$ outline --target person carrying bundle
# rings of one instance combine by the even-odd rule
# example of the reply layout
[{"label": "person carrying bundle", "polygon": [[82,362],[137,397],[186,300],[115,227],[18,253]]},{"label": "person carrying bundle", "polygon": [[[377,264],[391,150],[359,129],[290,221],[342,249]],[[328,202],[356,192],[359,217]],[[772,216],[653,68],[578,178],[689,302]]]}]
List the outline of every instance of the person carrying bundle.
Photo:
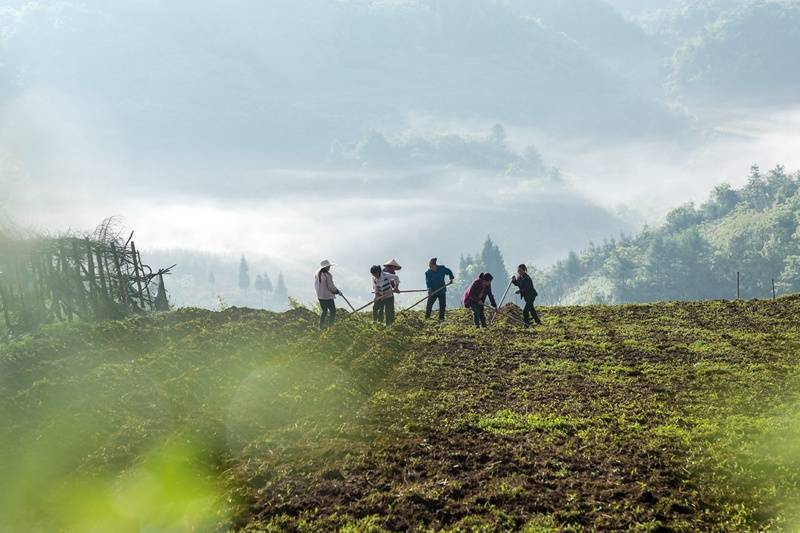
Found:
[{"label": "person carrying bundle", "polygon": [[481,273],[478,278],[473,281],[465,291],[462,296],[462,304],[467,308],[472,309],[475,327],[486,327],[487,325],[484,311],[486,298],[488,298],[492,306],[496,308],[497,306],[492,290],[491,285],[493,278],[492,274],[488,273]]},{"label": "person carrying bundle", "polygon": [[532,278],[527,274],[527,267],[524,263],[518,266],[517,275],[513,276],[511,282],[520,289],[517,292],[525,302],[525,306],[523,310],[523,316],[525,327],[530,327],[532,318],[537,324],[541,325],[542,323],[538,314],[534,307],[534,302],[538,294],[533,284]]},{"label": "person carrying bundle", "polygon": [[400,278],[394,273],[402,268],[395,260],[385,263],[383,269],[377,265],[372,267],[370,271],[373,277],[373,291],[375,298],[375,302],[373,308],[373,321],[377,323],[385,321],[387,326],[392,324],[395,319],[395,305],[394,294],[399,292]]}]

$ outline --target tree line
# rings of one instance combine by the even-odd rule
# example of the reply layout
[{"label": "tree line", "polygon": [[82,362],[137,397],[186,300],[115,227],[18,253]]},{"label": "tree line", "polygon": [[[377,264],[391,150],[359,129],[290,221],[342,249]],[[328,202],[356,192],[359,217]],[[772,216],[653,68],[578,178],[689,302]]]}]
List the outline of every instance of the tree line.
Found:
[{"label": "tree line", "polygon": [[[789,173],[779,165],[765,173],[755,164],[751,168],[745,185],[737,189],[726,183],[717,185],[703,204],[686,203],[670,211],[664,223],[657,227],[646,227],[636,236],[623,235],[606,240],[601,244],[590,243],[587,249],[581,252],[572,251],[549,269],[541,270],[530,264],[529,269],[540,293],[540,302],[548,305],[643,302],[665,300],[727,299],[737,297],[737,274],[740,297],[745,298],[770,298],[774,290],[777,295],[800,292],[800,172]],[[457,282],[463,285],[487,270],[496,276],[498,287],[505,287],[509,279],[501,251],[490,237],[479,253],[461,256]]]}]

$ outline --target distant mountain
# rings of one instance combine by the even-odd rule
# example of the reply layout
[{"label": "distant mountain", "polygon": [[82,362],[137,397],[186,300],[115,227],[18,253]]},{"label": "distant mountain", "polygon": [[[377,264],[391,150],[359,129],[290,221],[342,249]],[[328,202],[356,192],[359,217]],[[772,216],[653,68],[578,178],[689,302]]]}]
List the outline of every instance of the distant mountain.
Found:
[{"label": "distant mountain", "polygon": [[539,279],[543,301],[553,303],[641,302],[663,300],[688,300],[736,297],[738,271],[741,295],[745,298],[771,298],[773,279],[777,295],[800,291],[800,172],[789,174],[780,166],[763,175],[756,166],[752,169],[747,185],[737,191],[724,184],[717,186],[708,201],[699,207],[689,204],[669,212],[664,226],[645,230],[637,236],[592,246],[582,254],[572,253]]},{"label": "distant mountain", "polygon": [[581,0],[580,10],[570,2],[507,3],[472,0],[433,0],[406,2],[279,0],[261,3],[235,0],[222,4],[189,2],[104,2],[88,0],[53,4],[23,3],[1,12],[4,63],[14,70],[16,92],[46,87],[77,105],[106,113],[107,134],[146,149],[166,151],[212,147],[218,150],[257,151],[279,157],[326,153],[332,139],[352,137],[384,123],[403,123],[410,113],[531,125],[554,134],[576,136],[644,136],[676,133],[686,124],[656,98],[640,90],[614,67],[626,63],[626,49],[638,53],[650,47],[643,33],[597,1]]},{"label": "distant mountain", "polygon": [[[678,49],[673,57],[669,82],[679,98],[718,105],[729,101],[754,105],[773,105],[787,103],[797,103],[800,92],[800,24],[800,1],[773,0],[744,3],[721,13]],[[704,8],[701,3],[686,12],[686,16],[673,22],[671,26],[681,32],[681,25],[691,19],[690,14]],[[711,18],[705,12],[703,19]]]}]

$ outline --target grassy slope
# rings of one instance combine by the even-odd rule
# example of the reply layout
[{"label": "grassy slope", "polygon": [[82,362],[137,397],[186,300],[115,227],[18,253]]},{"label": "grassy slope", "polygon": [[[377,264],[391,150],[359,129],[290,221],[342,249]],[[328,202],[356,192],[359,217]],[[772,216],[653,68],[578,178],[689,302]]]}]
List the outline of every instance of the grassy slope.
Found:
[{"label": "grassy slope", "polygon": [[221,313],[188,309],[162,316],[95,325],[54,326],[33,337],[0,347],[0,409],[10,418],[0,431],[0,474],[19,489],[0,497],[0,525],[30,528],[35,524],[85,530],[90,524],[132,530],[148,526],[183,529],[188,524],[204,529],[220,521],[238,529],[314,529],[347,526],[398,529],[413,527],[550,530],[554,528],[743,529],[791,527],[798,498],[798,381],[800,350],[800,298],[787,298],[774,302],[720,302],[544,309],[545,326],[532,333],[503,322],[488,331],[474,331],[461,310],[443,327],[410,315],[388,331],[353,319],[320,336],[309,313],[299,309],[283,315],[234,309]]}]

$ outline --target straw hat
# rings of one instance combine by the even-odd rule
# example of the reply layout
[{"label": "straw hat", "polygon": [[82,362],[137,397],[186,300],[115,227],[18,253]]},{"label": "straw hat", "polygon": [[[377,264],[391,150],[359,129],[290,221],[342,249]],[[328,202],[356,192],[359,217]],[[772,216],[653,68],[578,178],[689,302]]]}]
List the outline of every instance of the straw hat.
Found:
[{"label": "straw hat", "polygon": [[335,264],[326,259],[320,262],[320,266],[317,270],[317,274],[318,273],[324,268],[334,266]]},{"label": "straw hat", "polygon": [[389,266],[393,267],[397,270],[399,270],[402,268],[395,259],[393,259],[383,264],[384,267]]}]

